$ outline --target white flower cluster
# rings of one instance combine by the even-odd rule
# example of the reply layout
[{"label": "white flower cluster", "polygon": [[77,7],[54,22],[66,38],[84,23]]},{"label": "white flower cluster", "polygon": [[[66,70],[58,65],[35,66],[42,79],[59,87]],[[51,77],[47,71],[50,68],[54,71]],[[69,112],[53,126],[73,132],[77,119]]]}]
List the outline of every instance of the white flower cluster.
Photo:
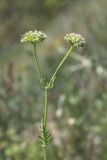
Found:
[{"label": "white flower cluster", "polygon": [[84,37],[82,35],[73,33],[69,33],[71,34],[66,34],[64,38],[66,42],[70,43],[72,46],[73,47],[79,47],[79,46],[83,47],[84,46],[86,42]]},{"label": "white flower cluster", "polygon": [[46,34],[43,32],[35,30],[34,32],[32,31],[26,32],[23,36],[22,34],[21,42],[30,42],[34,44],[41,42],[47,38]]}]

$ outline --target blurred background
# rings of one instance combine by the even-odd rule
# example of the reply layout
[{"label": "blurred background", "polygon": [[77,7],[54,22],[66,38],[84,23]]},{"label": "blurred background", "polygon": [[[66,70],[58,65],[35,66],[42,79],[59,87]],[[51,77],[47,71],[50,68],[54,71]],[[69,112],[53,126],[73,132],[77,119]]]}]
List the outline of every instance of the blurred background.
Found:
[{"label": "blurred background", "polygon": [[42,72],[49,79],[68,47],[63,39],[66,33],[74,32],[82,34],[87,39],[87,45],[81,49],[76,49],[66,62],[65,66],[61,70],[55,82],[54,90],[50,90],[49,99],[48,126],[53,137],[54,143],[48,147],[48,160],[107,160],[107,90],[107,10],[107,0],[27,0],[0,0],[0,160],[43,160],[43,155],[42,150],[37,142],[37,138],[39,134],[41,118],[43,110],[44,95],[43,90],[39,85],[39,82],[36,73],[33,50],[31,45],[27,44],[21,44],[20,39],[21,35],[30,30],[42,30],[48,35],[48,39],[42,44],[38,45],[37,52],[38,57]]}]

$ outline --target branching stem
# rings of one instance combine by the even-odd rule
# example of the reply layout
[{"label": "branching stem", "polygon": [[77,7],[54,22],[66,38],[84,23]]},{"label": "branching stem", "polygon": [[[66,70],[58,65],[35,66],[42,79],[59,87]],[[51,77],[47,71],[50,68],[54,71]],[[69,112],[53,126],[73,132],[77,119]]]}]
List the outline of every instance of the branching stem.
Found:
[{"label": "branching stem", "polygon": [[[63,64],[66,60],[72,50],[72,46],[71,46],[67,53],[65,55],[62,59],[58,66],[57,67],[49,82],[49,83],[47,81],[46,85],[42,87],[44,88],[44,95],[45,96],[44,99],[45,99],[44,101],[45,105],[44,107],[43,122],[43,130],[46,135],[47,131],[47,119],[48,105],[48,95],[49,85],[47,85],[47,84],[52,83],[50,82],[54,83],[54,80],[58,72],[62,66]],[[32,45],[34,46],[35,59],[37,71],[40,82],[41,84],[41,78],[43,80],[44,79],[40,70],[40,67],[39,66],[37,57],[36,52],[36,45]],[[47,149],[47,145],[44,145],[43,148],[43,154],[44,160],[47,160],[47,155],[46,151]]]},{"label": "branching stem", "polygon": [[40,142],[43,148],[44,160],[47,160],[47,145],[48,145],[52,142],[52,138],[51,135],[47,129],[47,121],[48,103],[48,90],[52,88],[53,88],[54,82],[59,71],[62,66],[68,57],[70,53],[74,47],[79,47],[79,46],[83,47],[84,46],[86,42],[84,38],[79,34],[72,33],[68,34],[64,37],[66,42],[68,42],[71,46],[62,59],[57,67],[49,81],[46,80],[43,76],[40,69],[37,57],[36,50],[36,44],[40,42],[41,42],[47,38],[46,34],[40,31],[35,30],[34,32],[32,31],[27,32],[22,36],[21,41],[22,42],[28,42],[32,43],[34,50],[34,56],[36,65],[37,73],[40,83],[44,89],[44,96],[45,102],[44,111],[41,123],[41,135],[39,136],[40,140]]}]

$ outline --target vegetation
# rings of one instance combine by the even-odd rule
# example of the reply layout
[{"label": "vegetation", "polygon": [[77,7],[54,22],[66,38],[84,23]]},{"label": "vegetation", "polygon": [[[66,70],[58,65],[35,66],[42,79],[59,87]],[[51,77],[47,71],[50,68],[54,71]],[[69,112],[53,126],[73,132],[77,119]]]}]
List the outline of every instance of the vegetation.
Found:
[{"label": "vegetation", "polygon": [[65,42],[66,41],[70,44],[70,48],[69,49],[66,53],[57,67],[49,81],[45,78],[43,76],[41,72],[41,70],[38,61],[37,57],[36,48],[37,44],[43,41],[47,38],[46,34],[40,31],[35,30],[34,32],[32,31],[27,32],[22,36],[21,41],[22,42],[30,42],[33,46],[34,50],[35,60],[36,65],[37,73],[40,83],[40,84],[44,90],[44,95],[45,99],[44,104],[44,110],[43,115],[41,121],[41,132],[39,137],[40,143],[43,148],[44,160],[47,160],[47,147],[52,141],[52,137],[48,129],[47,130],[47,125],[48,107],[48,96],[49,90],[53,88],[54,84],[54,82],[59,71],[62,66],[68,57],[71,51],[76,47],[83,47],[85,44],[85,38],[80,35],[74,33],[66,34],[65,38]]},{"label": "vegetation", "polygon": [[42,1],[26,1],[26,2],[18,0],[13,1],[1,0],[0,7],[1,14],[0,19],[1,24],[0,35],[0,117],[0,160],[32,160],[34,159],[43,160],[43,153],[41,150],[41,146],[38,145],[37,138],[39,134],[42,113],[43,109],[42,90],[38,85],[38,80],[35,75],[34,58],[32,52],[31,46],[19,44],[21,34],[26,31],[40,28],[48,34],[51,39],[42,45],[38,45],[38,60],[41,66],[43,74],[48,80],[63,55],[66,47],[63,43],[63,39],[62,37],[65,33],[74,32],[83,34],[87,40],[87,44],[82,50],[80,49],[73,51],[72,58],[70,58],[66,61],[66,65],[61,69],[55,82],[53,90],[50,90],[49,98],[50,100],[49,104],[48,127],[52,135],[54,143],[48,147],[48,159],[55,160],[81,160],[85,159],[94,160],[107,160],[107,144],[106,140],[107,127],[106,123],[107,119],[107,92],[106,63],[107,55],[106,53],[107,47],[106,43],[107,39],[106,31],[107,25],[107,6],[107,0],[90,1],[80,0],[73,1],[69,0],[63,1],[58,0],[52,1],[48,0]]}]

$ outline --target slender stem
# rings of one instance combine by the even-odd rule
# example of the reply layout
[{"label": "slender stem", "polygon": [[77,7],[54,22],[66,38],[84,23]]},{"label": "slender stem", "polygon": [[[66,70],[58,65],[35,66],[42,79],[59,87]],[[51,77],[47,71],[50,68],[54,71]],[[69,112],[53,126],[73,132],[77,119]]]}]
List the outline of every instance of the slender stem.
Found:
[{"label": "slender stem", "polygon": [[[47,124],[47,119],[48,105],[48,90],[49,89],[45,88],[45,107],[43,119],[44,127],[45,131],[46,130]],[[46,157],[46,146],[43,147],[44,156],[44,160],[48,159]]]},{"label": "slender stem", "polygon": [[47,159],[46,156],[47,158],[46,153],[46,147],[43,147],[44,155],[44,160],[48,160]]},{"label": "slender stem", "polygon": [[[48,105],[48,92],[49,86],[45,86],[44,88],[45,94],[44,92],[45,96],[45,104],[44,108],[45,106],[44,110],[43,119],[43,123],[44,131],[46,131],[47,127],[47,119]],[[56,75],[63,64],[69,55],[72,49],[72,45],[66,54],[62,59],[55,71],[51,78],[50,82],[53,81]],[[38,76],[41,84],[41,78],[43,81],[43,77],[41,72],[40,69],[38,62],[37,56],[36,53],[36,45],[32,45],[34,46],[34,51],[36,66],[38,74]],[[47,155],[46,151],[47,147],[45,146],[43,146],[43,152],[44,160],[47,160]]]},{"label": "slender stem", "polygon": [[65,55],[56,69],[53,75],[52,76],[51,80],[49,81],[52,81],[55,77],[61,67],[65,61],[72,50],[72,46],[71,46],[67,53]]},{"label": "slender stem", "polygon": [[48,90],[49,89],[45,88],[45,105],[44,116],[44,120],[43,118],[44,122],[44,127],[46,130],[47,117],[48,105]]},{"label": "slender stem", "polygon": [[[47,123],[47,119],[48,105],[48,88],[45,87],[45,107],[44,111],[43,120],[44,130],[46,130],[46,129],[47,125],[46,127]],[[39,66],[37,57],[36,52],[36,45],[32,45],[34,46],[34,51],[36,66],[38,74],[38,78],[39,78],[41,84],[41,77],[43,80],[42,72],[41,74],[40,67]],[[46,153],[46,146],[43,147],[43,152],[44,160],[48,160],[47,159],[46,156],[47,158]]]},{"label": "slender stem", "polygon": [[42,75],[41,70],[40,72],[40,67],[39,66],[37,57],[36,52],[36,45],[37,44],[33,45],[34,49],[34,53],[36,65],[37,70],[39,79],[43,78]]}]

